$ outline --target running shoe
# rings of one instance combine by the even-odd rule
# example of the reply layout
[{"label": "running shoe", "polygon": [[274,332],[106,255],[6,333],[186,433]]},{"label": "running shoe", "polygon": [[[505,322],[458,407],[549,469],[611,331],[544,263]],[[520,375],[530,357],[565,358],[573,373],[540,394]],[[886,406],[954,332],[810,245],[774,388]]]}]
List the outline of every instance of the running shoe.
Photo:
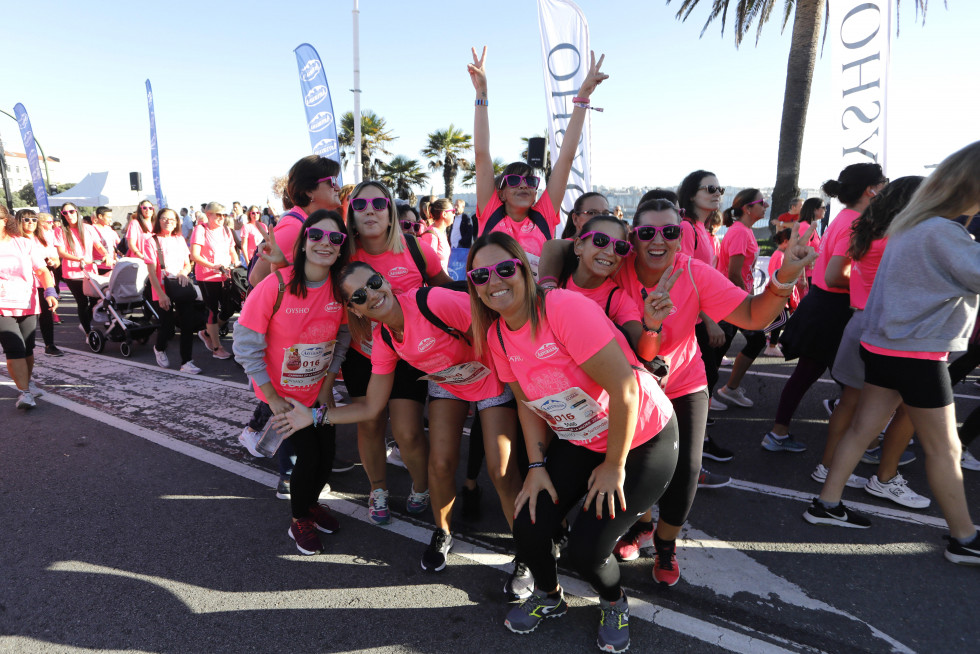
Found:
[{"label": "running shoe", "polygon": [[727,486],[731,483],[731,479],[729,476],[713,473],[702,467],[699,475],[698,484],[698,488],[705,488],[712,489]]},{"label": "running shoe", "polygon": [[461,516],[464,521],[471,522],[475,522],[480,520],[482,514],[481,505],[482,490],[478,485],[471,489],[464,486],[459,491],[458,496],[461,506]]},{"label": "running shoe", "polygon": [[867,529],[871,527],[871,522],[862,515],[846,508],[842,502],[833,508],[825,508],[818,499],[814,498],[811,504],[803,514],[803,518],[808,522],[815,525],[830,525],[851,528]]},{"label": "running shoe", "polygon": [[438,527],[433,534],[428,547],[423,553],[421,560],[421,567],[424,571],[431,572],[438,572],[443,570],[446,566],[448,554],[453,544],[453,540],[451,534]]},{"label": "running shoe", "polygon": [[676,540],[670,541],[665,541],[654,539],[655,556],[652,572],[653,579],[660,584],[670,587],[674,585],[679,581],[680,573],[676,558]]},{"label": "running shoe", "polygon": [[290,477],[280,477],[277,485],[276,496],[279,499],[289,500],[291,496],[290,493]]},{"label": "running shoe", "polygon": [[198,374],[201,372],[201,368],[197,367],[192,361],[188,361],[180,367],[180,372],[191,374]]},{"label": "running shoe", "polygon": [[525,599],[531,596],[534,586],[534,578],[528,567],[515,556],[513,569],[509,576],[504,588],[504,592],[509,602],[513,602]]},{"label": "running shoe", "polygon": [[[812,479],[820,483],[825,483],[829,470],[822,463],[817,465],[816,469],[811,474]],[[852,474],[850,474],[845,486],[852,488],[864,488],[869,481],[865,478]]]},{"label": "running shoe", "polygon": [[733,452],[717,444],[710,436],[705,436],[702,457],[711,459],[720,462],[726,462],[732,460],[734,456]]},{"label": "running shoe", "polygon": [[[881,446],[877,446],[868,450],[862,455],[861,462],[866,464],[879,465],[881,458]],[[903,466],[915,461],[916,457],[915,453],[908,449],[902,452],[898,466]]]},{"label": "running shoe", "polygon": [[961,468],[965,470],[980,471],[980,461],[968,450],[964,449],[962,453],[961,462]]},{"label": "running shoe", "polygon": [[32,395],[35,399],[43,396],[45,393],[41,388],[37,386],[33,380],[29,380],[28,390]]},{"label": "running shoe", "polygon": [[386,459],[387,463],[403,468],[406,468],[400,454],[400,449],[396,443],[391,443],[387,446],[386,453]]},{"label": "running shoe", "polygon": [[743,408],[751,408],[755,403],[745,395],[742,388],[731,389],[726,385],[717,390],[716,393],[721,400],[731,403]]},{"label": "running shoe", "polygon": [[322,545],[316,532],[316,527],[314,521],[309,518],[304,518],[292,522],[288,532],[289,537],[293,539],[298,550],[305,555],[312,555],[322,551]]},{"label": "running shoe", "polygon": [[552,552],[553,556],[556,560],[560,559],[563,551],[568,547],[570,534],[570,529],[567,523],[560,523],[552,537]]},{"label": "running shoe", "polygon": [[783,356],[782,352],[777,345],[770,345],[765,348],[763,355],[767,357],[772,357],[777,358]]},{"label": "running shoe", "polygon": [[713,427],[716,423],[716,419],[709,416],[706,420],[706,427]]},{"label": "running shoe", "polygon": [[638,522],[629,528],[629,530],[619,540],[614,548],[613,552],[617,559],[621,561],[630,561],[638,559],[642,549],[652,547],[653,541],[653,523]]},{"label": "running shoe", "polygon": [[335,457],[332,466],[332,473],[341,473],[349,471],[355,468],[355,464],[354,463],[338,457]]},{"label": "running shoe", "polygon": [[947,535],[944,537],[948,542],[944,555],[946,559],[954,563],[965,565],[980,565],[980,535],[975,536],[972,542],[966,545],[961,544],[959,541]]},{"label": "running shoe", "polygon": [[170,363],[167,355],[165,351],[160,351],[153,347],[153,350],[158,366],[165,368],[169,368]]},{"label": "running shoe", "polygon": [[629,609],[625,592],[620,599],[615,602],[609,602],[600,597],[600,619],[597,643],[600,650],[608,652],[620,653],[628,650],[630,645],[629,626]]},{"label": "running shoe", "polygon": [[36,407],[35,399],[30,391],[21,391],[15,403],[15,408],[28,410]]},{"label": "running shoe", "polygon": [[917,509],[922,509],[930,506],[931,500],[914,492],[900,473],[887,482],[881,482],[876,475],[872,476],[865,487],[865,491],[872,495],[890,500],[902,506]]},{"label": "running shoe", "polygon": [[421,493],[414,491],[414,485],[411,492],[406,501],[406,509],[409,514],[419,514],[424,512],[430,507],[430,498],[428,489]]},{"label": "running shoe", "polygon": [[724,411],[728,409],[728,405],[727,405],[720,401],[716,398],[712,396],[709,400],[709,410],[714,411]]},{"label": "running shoe", "polygon": [[831,400],[831,399],[822,399],[822,405],[829,416],[832,416],[835,409],[839,402],[839,398]]},{"label": "running shoe", "polygon": [[733,357],[724,356],[721,361],[720,366],[731,367],[735,363],[735,358]]},{"label": "running shoe", "polygon": [[388,491],[384,489],[374,489],[371,493],[369,500],[369,514],[371,519],[375,524],[382,525],[389,524],[391,519],[390,512],[388,506]]},{"label": "running shoe", "polygon": [[763,438],[761,445],[766,450],[774,452],[788,452],[797,453],[805,451],[807,449],[805,445],[797,441],[789,434],[783,437],[778,436],[769,431]]},{"label": "running shoe", "polygon": [[231,353],[223,349],[217,349],[212,351],[213,357],[220,360],[226,360],[232,357]]},{"label": "running shoe", "polygon": [[335,402],[335,406],[339,407],[341,406],[345,406],[347,403],[344,397],[336,388],[332,388],[333,397]]},{"label": "running shoe", "polygon": [[62,322],[59,315],[55,312],[52,312],[52,319],[54,324],[59,324]]},{"label": "running shoe", "polygon": [[261,458],[265,455],[258,451],[257,447],[258,441],[260,437],[260,433],[246,426],[238,437],[239,443],[253,456],[257,458]]},{"label": "running shoe", "polygon": [[51,346],[46,346],[44,351],[47,356],[55,357],[59,357],[64,356],[64,352],[52,344]]},{"label": "running shoe", "polygon": [[563,597],[563,591],[559,589],[556,597],[552,597],[539,589],[534,589],[531,595],[521,603],[510,610],[505,620],[505,626],[515,633],[526,634],[535,630],[543,619],[562,617],[567,612],[568,606]]},{"label": "running shoe", "polygon": [[315,503],[309,507],[309,516],[318,531],[325,533],[332,534],[339,530],[340,524],[336,518],[326,507],[319,503]]},{"label": "running shoe", "polygon": [[198,331],[199,338],[201,339],[205,346],[208,350],[213,352],[214,349],[211,343],[209,336],[205,330]]}]

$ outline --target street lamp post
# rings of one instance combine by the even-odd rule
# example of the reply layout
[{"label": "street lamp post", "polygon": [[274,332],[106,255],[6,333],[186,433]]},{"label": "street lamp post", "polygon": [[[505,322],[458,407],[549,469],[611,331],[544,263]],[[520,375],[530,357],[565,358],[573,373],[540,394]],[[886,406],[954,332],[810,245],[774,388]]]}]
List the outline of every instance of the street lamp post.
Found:
[{"label": "street lamp post", "polygon": [[0,177],[2,177],[2,185],[8,208],[12,212],[14,207],[12,195],[7,174],[7,169],[2,138],[0,136]]},{"label": "street lamp post", "polygon": [[[50,193],[52,191],[47,162],[47,158],[40,143],[35,136],[34,140],[41,154],[45,172],[45,179],[46,191]],[[13,115],[1,109],[0,112],[16,121],[16,117]]]}]

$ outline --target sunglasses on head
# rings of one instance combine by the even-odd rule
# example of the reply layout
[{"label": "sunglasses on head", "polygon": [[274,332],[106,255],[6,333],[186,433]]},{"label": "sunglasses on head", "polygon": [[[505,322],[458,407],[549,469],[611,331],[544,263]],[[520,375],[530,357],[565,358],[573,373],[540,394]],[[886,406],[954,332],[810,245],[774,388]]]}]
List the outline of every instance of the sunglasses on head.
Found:
[{"label": "sunglasses on head", "polygon": [[634,232],[638,240],[643,241],[650,241],[654,239],[658,231],[661,233],[664,240],[675,240],[679,238],[681,234],[681,225],[671,224],[660,227],[649,225],[637,227]]},{"label": "sunglasses on head", "polygon": [[605,233],[593,231],[581,235],[580,238],[584,241],[587,237],[591,236],[593,245],[597,248],[604,249],[611,243],[613,244],[613,250],[615,254],[621,257],[627,256],[632,250],[632,246],[628,241],[617,239],[613,239]]},{"label": "sunglasses on head", "polygon": [[305,233],[308,241],[313,242],[319,242],[328,237],[330,244],[335,246],[339,246],[343,244],[347,235],[341,232],[329,231],[319,228],[311,227],[306,229]]},{"label": "sunglasses on head", "polygon": [[76,214],[76,210],[74,209],[67,209],[61,211],[61,215],[64,216],[72,215]]},{"label": "sunglasses on head", "polygon": [[704,190],[711,194],[719,193],[724,195],[725,191],[725,187],[716,186],[712,185],[706,185],[704,186],[700,186],[698,190]]},{"label": "sunglasses on head", "polygon": [[412,231],[416,234],[420,234],[422,232],[423,226],[421,222],[417,222],[406,220],[401,220],[400,224],[403,231]]},{"label": "sunglasses on head", "polygon": [[764,198],[751,202],[745,204],[744,207],[747,207],[761,203],[763,207],[767,207],[766,208],[770,206],[766,201]]},{"label": "sunglasses on head", "polygon": [[388,198],[384,197],[377,197],[373,198],[358,198],[350,200],[350,206],[354,211],[361,212],[366,210],[369,202],[375,211],[383,211],[389,206],[390,202]]},{"label": "sunglasses on head", "polygon": [[493,266],[487,267],[475,268],[467,273],[470,280],[475,286],[482,286],[487,284],[490,280],[492,271],[496,271],[499,278],[506,279],[513,277],[515,275],[518,265],[523,265],[521,261],[517,259],[510,259],[499,262]]},{"label": "sunglasses on head", "polygon": [[367,281],[364,287],[358,289],[352,293],[348,301],[348,304],[364,305],[367,300],[367,288],[376,291],[380,289],[385,281],[380,273],[374,273]]},{"label": "sunglasses on head", "polygon": [[317,180],[317,184],[325,182],[329,182],[331,187],[336,190],[340,188],[340,187],[335,176],[329,176],[327,177],[321,178]]},{"label": "sunglasses on head", "polygon": [[536,176],[528,175],[507,174],[502,177],[500,184],[500,188],[509,187],[519,187],[522,183],[526,184],[529,188],[536,189],[538,188],[540,182],[540,178]]}]

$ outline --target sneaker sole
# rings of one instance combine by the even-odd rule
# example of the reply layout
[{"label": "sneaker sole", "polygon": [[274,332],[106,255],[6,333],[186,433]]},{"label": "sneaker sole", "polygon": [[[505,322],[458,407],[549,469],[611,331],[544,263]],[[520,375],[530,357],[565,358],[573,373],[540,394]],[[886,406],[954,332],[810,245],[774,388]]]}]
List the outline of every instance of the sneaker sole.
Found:
[{"label": "sneaker sole", "polygon": [[390,524],[391,520],[390,516],[382,518],[375,517],[374,515],[371,515],[370,518],[375,525],[381,526],[385,526]]},{"label": "sneaker sole", "polygon": [[514,628],[505,618],[505,626],[514,633],[521,634],[528,634],[532,632],[546,619],[560,618],[567,613],[567,606],[565,610],[559,613],[550,613],[545,615],[536,623],[530,628],[526,630],[521,630]]},{"label": "sneaker sole", "polygon": [[928,508],[932,501],[925,497],[925,503],[913,504],[900,501],[898,498],[885,491],[880,491],[871,487],[865,486],[864,489],[867,493],[873,496],[889,500],[897,504],[906,508],[919,509]]},{"label": "sneaker sole", "polygon": [[813,516],[808,512],[804,512],[803,517],[808,523],[819,526],[833,526],[856,529],[865,529],[870,528],[871,525],[859,525],[838,520],[831,518],[824,518]]},{"label": "sneaker sole", "polygon": [[532,595],[532,590],[528,589],[525,593],[520,594],[512,592],[509,587],[509,583],[505,583],[505,586],[503,590],[505,596],[510,603],[518,602],[528,598]]},{"label": "sneaker sole", "polygon": [[806,451],[806,448],[800,449],[787,448],[787,447],[780,445],[767,444],[765,441],[761,445],[762,448],[768,451],[773,452],[801,453]]},{"label": "sneaker sole", "polygon": [[627,641],[626,645],[619,649],[617,649],[612,645],[608,644],[604,645],[599,641],[597,639],[597,646],[601,651],[617,653],[626,652],[629,648],[631,643]]},{"label": "sneaker sole", "polygon": [[298,551],[304,555],[313,555],[317,554],[320,550],[313,551],[309,551],[304,549],[296,540],[292,533],[291,529],[287,529],[287,533],[289,537],[293,540]]},{"label": "sneaker sole", "polygon": [[710,459],[714,461],[721,462],[728,462],[733,460],[734,456],[723,457],[713,454],[702,452],[702,458]]},{"label": "sneaker sole", "polygon": [[708,483],[699,483],[698,486],[699,489],[713,489],[722,488],[730,485],[732,481],[730,478],[724,482],[718,483],[706,484]]},{"label": "sneaker sole", "polygon": [[435,573],[443,571],[447,565],[447,559],[444,559],[442,563],[438,566],[433,568],[427,567],[424,561],[421,561],[420,564],[421,569],[426,572]]},{"label": "sneaker sole", "polygon": [[980,556],[970,555],[961,555],[952,553],[948,549],[944,551],[944,557],[951,562],[959,565],[976,566],[980,566]]},{"label": "sneaker sole", "polygon": [[619,561],[624,562],[636,560],[640,557],[640,553],[638,549],[630,556],[623,557],[617,554],[616,557]]},{"label": "sneaker sole", "polygon": [[291,498],[290,494],[286,493],[281,493],[277,491],[276,494],[277,499],[288,500]]}]

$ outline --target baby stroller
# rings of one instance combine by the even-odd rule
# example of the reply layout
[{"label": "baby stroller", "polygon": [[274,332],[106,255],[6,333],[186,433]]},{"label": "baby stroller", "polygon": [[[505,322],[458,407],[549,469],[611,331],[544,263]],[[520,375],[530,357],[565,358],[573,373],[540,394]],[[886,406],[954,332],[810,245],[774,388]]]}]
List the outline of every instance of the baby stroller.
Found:
[{"label": "baby stroller", "polygon": [[[247,271],[246,267],[238,266],[230,270],[230,277],[224,281],[222,290],[225,300],[227,310],[232,315],[240,312],[244,303],[245,298],[250,290],[248,282]],[[230,321],[223,324],[219,331],[221,336],[227,336],[231,328]]]},{"label": "baby stroller", "polygon": [[109,277],[105,277],[87,271],[82,290],[87,296],[99,299],[93,310],[92,326],[87,336],[87,342],[91,350],[96,353],[102,352],[107,341],[120,342],[120,353],[126,357],[131,356],[133,339],[145,344],[150,336],[159,327],[159,316],[150,303],[144,296],[144,288],[148,274],[147,266],[141,258],[123,258],[118,260]]}]

